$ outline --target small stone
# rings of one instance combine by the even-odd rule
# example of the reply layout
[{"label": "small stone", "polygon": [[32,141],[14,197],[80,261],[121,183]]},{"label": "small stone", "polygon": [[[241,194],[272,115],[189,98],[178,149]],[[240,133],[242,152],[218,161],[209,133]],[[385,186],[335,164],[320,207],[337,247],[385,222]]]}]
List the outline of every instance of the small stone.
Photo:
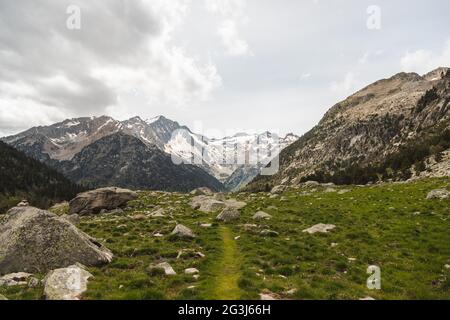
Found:
[{"label": "small stone", "polygon": [[196,237],[192,230],[185,226],[180,224],[178,224],[174,229],[171,234],[177,236],[181,238],[187,238],[192,239]]},{"label": "small stone", "polygon": [[324,224],[320,223],[320,224],[315,225],[307,229],[303,230],[303,232],[306,232],[310,234],[321,233],[326,233],[330,230],[332,230],[337,226],[330,224]]},{"label": "small stone", "polygon": [[155,269],[159,269],[164,271],[165,275],[169,276],[176,275],[176,273],[170,264],[166,262],[163,262],[155,265],[151,265],[149,268],[150,271]]},{"label": "small stone", "polygon": [[358,299],[361,301],[371,301],[375,300],[375,299],[369,296],[366,297]]},{"label": "small stone", "polygon": [[240,217],[240,213],[237,209],[233,208],[226,208],[215,218],[218,220],[225,222],[230,222],[236,220],[238,220]]},{"label": "small stone", "polygon": [[262,211],[260,211],[256,212],[253,216],[254,221],[255,220],[260,220],[273,218],[272,217],[271,215],[267,213]]},{"label": "small stone", "polygon": [[443,200],[441,199],[446,199],[450,196],[450,192],[448,190],[444,189],[435,189],[437,190],[433,190],[428,193],[427,198],[429,200],[434,199],[438,199]]},{"label": "small stone", "polygon": [[203,223],[205,224],[201,224],[200,227],[204,228],[208,228],[212,227],[212,224],[210,223]]},{"label": "small stone", "polygon": [[198,274],[199,272],[199,270],[195,268],[189,268],[185,269],[185,274],[191,275]]},{"label": "small stone", "polygon": [[267,229],[265,230],[263,230],[259,233],[264,236],[274,237],[279,236],[279,233],[275,231]]}]

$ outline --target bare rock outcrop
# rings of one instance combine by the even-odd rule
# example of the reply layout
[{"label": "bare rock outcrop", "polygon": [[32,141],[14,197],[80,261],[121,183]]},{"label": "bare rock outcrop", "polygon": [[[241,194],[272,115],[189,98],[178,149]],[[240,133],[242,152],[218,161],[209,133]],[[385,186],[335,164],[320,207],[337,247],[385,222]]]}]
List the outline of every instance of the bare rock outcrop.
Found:
[{"label": "bare rock outcrop", "polygon": [[49,212],[32,207],[15,207],[9,211],[0,225],[0,274],[7,274],[17,272],[41,273],[58,268],[66,267],[78,262],[88,266],[95,266],[105,264],[112,260],[113,254],[94,239],[78,229],[71,223]]},{"label": "bare rock outcrop", "polygon": [[81,215],[92,214],[97,214],[104,210],[112,210],[124,206],[129,201],[136,199],[139,195],[137,193],[127,189],[112,187],[107,188],[103,188],[86,192],[80,194],[69,203],[70,208],[69,210],[69,214],[77,214]]}]

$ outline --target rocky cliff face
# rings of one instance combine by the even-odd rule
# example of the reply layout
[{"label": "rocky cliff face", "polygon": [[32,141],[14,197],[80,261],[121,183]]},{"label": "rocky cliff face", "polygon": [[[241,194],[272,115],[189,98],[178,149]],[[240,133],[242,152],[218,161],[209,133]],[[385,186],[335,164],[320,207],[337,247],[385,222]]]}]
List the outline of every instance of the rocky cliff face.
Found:
[{"label": "rocky cliff face", "polygon": [[[449,127],[450,73],[448,68],[440,68],[423,76],[413,73],[400,73],[388,79],[378,81],[359,91],[330,109],[317,126],[283,151],[280,158],[281,168],[277,175],[270,177],[259,177],[252,183],[253,187],[264,184],[295,183],[310,178],[321,180],[331,180],[345,172],[348,176],[352,170],[356,173],[365,169],[372,174],[371,179],[378,175],[384,175],[381,171],[392,165],[395,172],[398,160],[403,167],[408,163],[408,159],[396,159],[402,156],[422,162],[426,156],[430,154],[430,150],[425,151],[426,147],[418,145],[436,142],[436,148],[449,148],[446,133]],[[423,157],[417,154],[423,152]]]}]

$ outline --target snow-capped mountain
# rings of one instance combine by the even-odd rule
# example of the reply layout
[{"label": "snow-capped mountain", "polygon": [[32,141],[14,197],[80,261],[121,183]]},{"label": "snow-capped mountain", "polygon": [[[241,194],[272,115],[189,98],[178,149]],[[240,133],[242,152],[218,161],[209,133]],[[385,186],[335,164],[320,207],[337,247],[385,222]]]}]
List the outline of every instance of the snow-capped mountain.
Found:
[{"label": "snow-capped mountain", "polygon": [[136,137],[148,146],[156,146],[166,153],[172,155],[186,164],[192,164],[202,168],[220,181],[224,182],[239,168],[243,166],[247,168],[259,168],[265,165],[283,149],[298,139],[296,135],[290,134],[282,138],[268,132],[260,134],[252,134],[240,133],[233,136],[220,139],[210,139],[199,134],[193,133],[190,129],[162,116],[146,120],[136,117],[123,121],[119,121],[107,116],[71,119],[48,126],[35,127],[17,135],[1,139],[11,145],[42,161],[54,160],[59,161],[67,161],[71,160],[86,147],[105,137],[119,132]]}]

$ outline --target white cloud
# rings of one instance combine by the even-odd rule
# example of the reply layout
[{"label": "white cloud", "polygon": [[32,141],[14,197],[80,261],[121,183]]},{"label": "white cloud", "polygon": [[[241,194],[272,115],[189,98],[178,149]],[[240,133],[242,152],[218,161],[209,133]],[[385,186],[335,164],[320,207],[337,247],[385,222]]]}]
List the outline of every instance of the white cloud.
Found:
[{"label": "white cloud", "polygon": [[400,63],[402,71],[409,72],[416,72],[420,74],[423,74],[428,72],[439,67],[446,67],[450,66],[450,37],[446,43],[442,52],[438,54],[435,54],[429,50],[422,49],[412,52],[407,52],[401,59]]},{"label": "white cloud", "polygon": [[205,0],[206,8],[209,12],[222,17],[223,21],[218,26],[217,32],[221,39],[226,54],[232,56],[238,56],[253,55],[249,45],[240,32],[239,27],[248,23],[248,18],[245,14],[246,4],[247,6],[246,0]]},{"label": "white cloud", "polygon": [[[172,42],[173,33],[183,22],[189,12],[190,0],[154,0],[150,1],[136,0],[112,0],[101,2],[82,0],[76,1],[81,9],[81,30],[66,29],[67,8],[71,0],[48,0],[39,4],[32,0],[24,0],[14,4],[4,1],[0,2],[0,113],[2,117],[2,131],[10,130],[3,119],[9,119],[11,128],[25,128],[74,115],[104,114],[111,110],[120,110],[121,114],[135,115],[149,107],[149,102],[161,108],[180,108],[208,99],[221,82],[217,69],[211,61],[201,61],[192,57],[181,47]],[[141,93],[141,100],[135,103],[140,107],[132,110],[123,97],[132,89]],[[30,116],[24,116],[23,110],[29,110],[32,105]]]},{"label": "white cloud", "polygon": [[226,54],[233,56],[252,55],[250,48],[247,42],[243,39],[241,37],[237,28],[235,21],[231,20],[226,20],[219,26],[218,33],[222,40],[223,45],[226,49]]},{"label": "white cloud", "polygon": [[356,77],[354,73],[352,72],[348,72],[345,76],[343,80],[339,81],[332,82],[331,87],[332,92],[343,96],[351,93],[354,91],[356,84]]}]

